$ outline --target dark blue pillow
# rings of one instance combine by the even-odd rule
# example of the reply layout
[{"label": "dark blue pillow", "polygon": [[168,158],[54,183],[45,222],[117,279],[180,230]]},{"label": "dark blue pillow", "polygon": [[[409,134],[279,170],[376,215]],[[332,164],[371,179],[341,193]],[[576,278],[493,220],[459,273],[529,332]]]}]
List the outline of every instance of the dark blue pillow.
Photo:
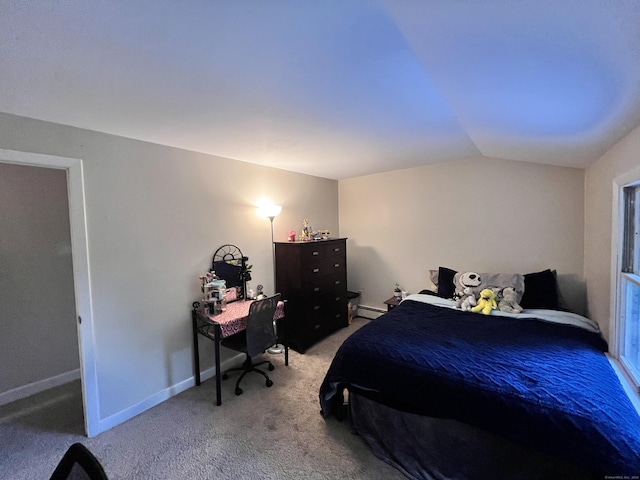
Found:
[{"label": "dark blue pillow", "polygon": [[522,298],[520,304],[524,309],[542,309],[559,310],[558,291],[556,275],[549,269],[539,272],[524,274],[524,293]]},{"label": "dark blue pillow", "polygon": [[441,297],[451,299],[455,293],[454,276],[457,272],[451,269],[444,267],[439,267],[438,278],[438,295]]}]

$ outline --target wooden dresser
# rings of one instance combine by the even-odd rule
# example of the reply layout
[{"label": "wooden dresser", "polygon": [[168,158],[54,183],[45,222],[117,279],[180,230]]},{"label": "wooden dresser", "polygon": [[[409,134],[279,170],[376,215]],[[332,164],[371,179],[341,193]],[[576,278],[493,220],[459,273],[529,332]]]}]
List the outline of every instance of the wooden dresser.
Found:
[{"label": "wooden dresser", "polygon": [[348,325],[348,313],[346,255],[346,238],[313,241],[275,242],[276,276],[276,291],[282,294],[282,298],[287,300],[286,311],[286,329],[289,345],[300,353],[304,353],[308,347],[333,331]]}]

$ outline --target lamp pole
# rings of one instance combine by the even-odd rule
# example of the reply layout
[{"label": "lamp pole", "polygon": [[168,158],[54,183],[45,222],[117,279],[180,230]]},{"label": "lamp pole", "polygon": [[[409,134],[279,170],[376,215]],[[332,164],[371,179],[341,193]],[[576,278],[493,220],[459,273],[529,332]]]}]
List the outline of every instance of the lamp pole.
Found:
[{"label": "lamp pole", "polygon": [[[268,215],[267,217],[270,221],[271,234],[272,252],[273,283],[274,295],[276,292],[276,259],[274,238],[273,227],[273,222],[276,215],[280,213],[281,207],[273,207],[277,210],[277,214],[274,210],[273,214]],[[284,346],[278,343],[277,344],[266,350],[271,354],[281,354],[284,350]],[[274,329],[277,338],[277,325],[274,320]]]},{"label": "lamp pole", "polygon": [[276,275],[275,262],[276,264],[275,255],[275,246],[274,242],[273,223],[275,216],[269,216],[270,223],[271,229],[272,254],[272,258],[273,278],[273,282],[274,294],[277,293],[276,290]]}]

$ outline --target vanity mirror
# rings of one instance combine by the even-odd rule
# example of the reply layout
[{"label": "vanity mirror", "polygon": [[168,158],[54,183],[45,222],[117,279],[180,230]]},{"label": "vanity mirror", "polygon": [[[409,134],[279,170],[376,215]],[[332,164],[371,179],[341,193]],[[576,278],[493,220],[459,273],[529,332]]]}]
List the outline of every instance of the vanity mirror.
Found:
[{"label": "vanity mirror", "polygon": [[226,288],[236,287],[237,291],[237,299],[246,299],[246,283],[251,280],[251,266],[247,265],[248,257],[244,256],[241,251],[236,245],[226,244],[218,248],[213,256],[212,263],[212,269],[218,278],[226,281]]}]

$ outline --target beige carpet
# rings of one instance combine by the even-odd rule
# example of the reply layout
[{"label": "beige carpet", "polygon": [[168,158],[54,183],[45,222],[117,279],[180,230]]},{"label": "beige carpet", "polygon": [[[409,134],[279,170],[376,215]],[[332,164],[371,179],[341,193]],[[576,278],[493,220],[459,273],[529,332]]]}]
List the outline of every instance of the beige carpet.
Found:
[{"label": "beige carpet", "polygon": [[23,480],[47,479],[68,447],[75,442],[82,442],[99,458],[110,479],[366,479],[404,479],[403,475],[375,457],[361,438],[351,433],[347,421],[341,423],[332,418],[325,421],[319,414],[318,392],[320,384],[335,352],[344,339],[369,320],[357,317],[352,324],[312,347],[303,355],[291,351],[289,367],[285,367],[283,355],[268,355],[277,367],[270,375],[275,385],[266,389],[263,377],[249,374],[242,383],[244,393],[237,397],[233,394],[235,375],[223,383],[222,406],[215,406],[215,380],[211,379],[94,438],[84,437],[79,381],[0,408],[0,479]]}]

